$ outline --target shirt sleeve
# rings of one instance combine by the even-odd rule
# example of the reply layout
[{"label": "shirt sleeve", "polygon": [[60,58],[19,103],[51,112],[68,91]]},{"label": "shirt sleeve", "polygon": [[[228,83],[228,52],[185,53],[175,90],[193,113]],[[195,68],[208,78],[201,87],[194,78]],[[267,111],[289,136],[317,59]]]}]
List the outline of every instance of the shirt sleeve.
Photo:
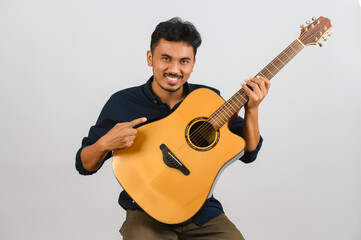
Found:
[{"label": "shirt sleeve", "polygon": [[77,151],[76,156],[75,166],[78,172],[82,175],[90,175],[96,173],[100,169],[103,164],[105,160],[109,159],[112,155],[112,152],[108,152],[101,165],[97,170],[93,171],[89,171],[84,168],[80,156],[81,152],[84,148],[93,144],[96,142],[112,128],[119,120],[115,114],[113,109],[117,109],[118,105],[117,101],[116,101],[113,96],[107,101],[101,112],[95,125],[91,127],[89,131],[88,136],[83,138],[81,146],[79,150]]},{"label": "shirt sleeve", "polygon": [[[262,146],[263,140],[262,136],[260,136],[260,139],[258,144],[255,150],[249,151],[245,149],[244,154],[240,159],[242,162],[246,163],[250,163],[256,160],[258,153]],[[241,136],[241,132],[243,127],[244,121],[244,119],[239,116],[238,116],[230,128],[230,131],[239,136]]]},{"label": "shirt sleeve", "polygon": [[80,157],[81,152],[86,146],[90,146],[91,145],[94,143],[96,143],[87,137],[83,138],[83,139],[81,148],[77,151],[76,156],[76,160],[75,165],[78,172],[82,175],[90,175],[96,173],[101,167],[104,163],[104,161],[112,157],[112,152],[109,152],[104,159],[101,165],[97,170],[93,171],[89,171],[84,168]]}]

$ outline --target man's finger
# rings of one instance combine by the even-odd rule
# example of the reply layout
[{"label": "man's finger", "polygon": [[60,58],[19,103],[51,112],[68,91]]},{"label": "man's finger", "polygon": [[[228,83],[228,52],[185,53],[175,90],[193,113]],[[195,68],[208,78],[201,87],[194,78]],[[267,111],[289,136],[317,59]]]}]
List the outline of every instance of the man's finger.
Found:
[{"label": "man's finger", "polygon": [[256,82],[252,79],[255,79],[253,78],[249,80],[247,80],[245,81],[249,89],[250,88],[255,94],[256,92],[256,94],[260,92],[260,87],[257,82]]},{"label": "man's finger", "polygon": [[241,83],[242,87],[248,96],[255,94],[253,91],[254,90],[250,88],[252,87],[247,85],[249,83],[245,82],[247,83]]},{"label": "man's finger", "polygon": [[256,79],[257,79],[264,83],[267,88],[269,88],[271,84],[270,80],[261,76],[257,76]]},{"label": "man's finger", "polygon": [[142,123],[146,122],[147,120],[147,118],[143,117],[141,118],[140,118],[133,120],[130,122],[129,121],[129,126],[132,127],[133,127]]}]

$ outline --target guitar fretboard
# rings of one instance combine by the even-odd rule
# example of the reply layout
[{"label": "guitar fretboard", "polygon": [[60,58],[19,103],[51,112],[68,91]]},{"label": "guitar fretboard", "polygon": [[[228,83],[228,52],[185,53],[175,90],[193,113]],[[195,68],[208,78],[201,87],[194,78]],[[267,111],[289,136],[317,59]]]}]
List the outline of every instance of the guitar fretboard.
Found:
[{"label": "guitar fretboard", "polygon": [[[247,103],[249,98],[245,91],[242,88],[237,92],[226,102],[215,112],[208,118],[207,122],[211,123],[216,131],[221,127],[236,113]],[[255,76],[261,76],[266,78],[270,80],[294,57],[305,47],[302,42],[296,39],[284,50],[265,67]]]}]

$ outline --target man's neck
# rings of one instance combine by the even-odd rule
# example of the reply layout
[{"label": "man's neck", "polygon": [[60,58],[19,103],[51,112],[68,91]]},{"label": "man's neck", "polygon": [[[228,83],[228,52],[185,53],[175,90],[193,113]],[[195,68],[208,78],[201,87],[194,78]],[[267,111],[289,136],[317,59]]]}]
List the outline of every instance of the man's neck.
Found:
[{"label": "man's neck", "polygon": [[169,92],[163,89],[162,89],[153,81],[151,85],[151,88],[153,92],[162,102],[167,104],[171,110],[177,103],[178,103],[183,100],[186,94],[186,89],[183,84],[183,86],[181,88],[174,92]]}]

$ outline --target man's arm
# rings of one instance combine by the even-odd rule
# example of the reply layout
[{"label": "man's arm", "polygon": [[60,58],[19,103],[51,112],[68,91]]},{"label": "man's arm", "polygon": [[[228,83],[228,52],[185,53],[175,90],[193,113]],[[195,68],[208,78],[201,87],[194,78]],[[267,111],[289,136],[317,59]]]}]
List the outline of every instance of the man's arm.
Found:
[{"label": "man's arm", "polygon": [[[244,123],[242,130],[241,135],[244,139],[246,143],[246,149],[250,151],[255,150],[260,140],[260,134],[258,120],[258,109],[260,104],[267,94],[271,84],[269,80],[260,76],[259,76],[245,80],[245,83],[242,83],[242,86],[249,98],[249,100],[245,106],[245,110]],[[248,87],[249,85],[253,90]]]},{"label": "man's arm", "polygon": [[107,154],[111,151],[122,149],[129,147],[133,144],[137,131],[133,127],[146,121],[147,119],[143,117],[134,120],[130,122],[120,123],[116,124],[110,131],[100,138],[97,142],[82,149],[80,156],[82,164],[85,170],[92,172],[97,170],[101,165],[103,161]]}]

